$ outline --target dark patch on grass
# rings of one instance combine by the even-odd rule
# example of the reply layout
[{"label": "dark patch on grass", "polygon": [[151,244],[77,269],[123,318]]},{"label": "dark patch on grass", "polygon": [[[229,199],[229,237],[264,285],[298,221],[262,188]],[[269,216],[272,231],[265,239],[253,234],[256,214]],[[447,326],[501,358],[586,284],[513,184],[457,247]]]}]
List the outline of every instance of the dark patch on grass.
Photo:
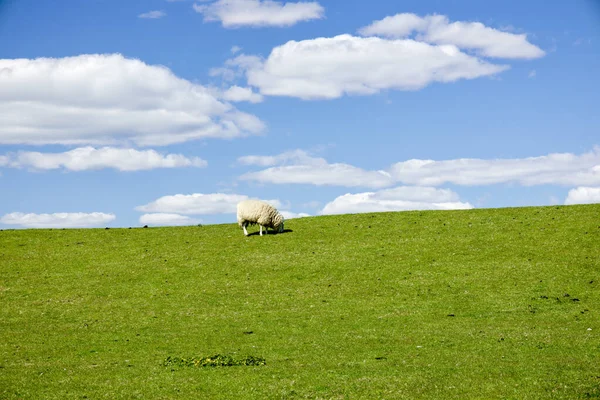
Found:
[{"label": "dark patch on grass", "polygon": [[261,366],[266,365],[266,361],[263,357],[249,356],[240,357],[238,358],[233,356],[217,354],[216,355],[205,357],[191,357],[185,358],[168,356],[162,363],[163,366],[194,367],[200,368],[201,367],[219,367],[242,366]]}]

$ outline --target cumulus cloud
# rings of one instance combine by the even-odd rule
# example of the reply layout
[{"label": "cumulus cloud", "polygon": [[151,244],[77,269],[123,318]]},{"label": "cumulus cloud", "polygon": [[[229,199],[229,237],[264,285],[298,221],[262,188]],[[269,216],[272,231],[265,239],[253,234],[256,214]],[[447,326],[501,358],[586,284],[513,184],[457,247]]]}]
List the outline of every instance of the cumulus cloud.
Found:
[{"label": "cumulus cloud", "polygon": [[144,13],[138,15],[138,18],[147,19],[156,19],[161,18],[167,15],[164,11],[156,10],[154,11],[152,11]]},{"label": "cumulus cloud", "polygon": [[107,145],[133,142],[141,146],[174,144],[202,138],[232,138],[261,133],[265,127],[262,121],[253,115],[241,112],[230,104],[219,100],[213,90],[178,77],[165,67],[148,65],[139,60],[129,59],[117,54],[105,55],[84,55],[62,58],[16,59],[0,59],[0,144],[28,144]]},{"label": "cumulus cloud", "polygon": [[232,102],[238,102],[247,101],[251,103],[258,103],[263,101],[263,95],[256,93],[250,88],[246,88],[234,85],[228,89],[223,93],[223,99]]},{"label": "cumulus cloud", "polygon": [[268,168],[260,171],[245,173],[238,179],[266,183],[285,184],[289,183],[354,187],[358,186],[380,188],[394,184],[390,174],[385,171],[370,171],[342,163],[329,163],[323,158],[312,157],[302,150],[297,150],[274,156],[247,156],[238,158],[238,162],[248,165],[259,165],[263,166],[288,163],[292,165],[285,165]]},{"label": "cumulus cloud", "polygon": [[183,194],[170,195],[164,196],[152,202],[145,205],[136,207],[137,211],[147,212],[190,214],[208,215],[213,214],[236,213],[236,209],[237,203],[248,198],[247,196],[243,195],[219,193],[209,194],[196,193],[187,195]]},{"label": "cumulus cloud", "polygon": [[581,204],[585,204],[600,203],[600,187],[577,187],[577,188],[570,190],[565,201],[565,205]]},{"label": "cumulus cloud", "polygon": [[[236,208],[238,203],[243,200],[250,199],[245,195],[218,193],[205,194],[199,193],[195,193],[187,195],[183,194],[170,195],[164,196],[152,202],[145,205],[136,207],[137,211],[152,213],[169,213],[199,215],[224,214],[236,213]],[[277,208],[281,208],[282,204],[279,200],[270,199],[265,201]]]},{"label": "cumulus cloud", "polygon": [[309,217],[310,215],[306,213],[297,213],[289,211],[282,210],[280,212],[286,220],[293,219],[301,218],[305,217]]},{"label": "cumulus cloud", "polygon": [[510,66],[492,64],[462,52],[455,45],[434,45],[413,40],[392,40],[376,37],[359,37],[346,34],[329,38],[325,37],[300,41],[290,41],[273,49],[266,59],[250,55],[242,54],[226,62],[225,67],[212,70],[213,75],[219,75],[231,80],[243,73],[249,85],[258,88],[261,94],[272,96],[288,96],[306,99],[332,99],[347,95],[370,95],[387,89],[406,90],[417,90],[436,82],[452,82],[463,79],[472,79],[494,75],[506,70]]},{"label": "cumulus cloud", "polygon": [[283,27],[292,26],[299,22],[323,18],[324,14],[324,9],[318,2],[291,2],[283,3],[278,1],[266,0],[218,0],[212,3],[203,5],[194,3],[193,7],[196,12],[203,14],[205,22],[216,21],[220,21],[223,27],[230,28],[237,28],[245,26],[258,27],[270,26]]},{"label": "cumulus cloud", "polygon": [[417,40],[439,45],[454,45],[462,49],[474,50],[482,56],[500,58],[523,59],[532,59],[544,56],[545,52],[528,41],[526,34],[517,34],[488,27],[481,23],[457,21],[451,23],[447,17],[442,15],[429,15],[421,17],[411,13],[400,13],[377,21],[359,30],[360,34],[366,36],[376,35],[391,38],[408,38],[415,32]]},{"label": "cumulus cloud", "polygon": [[87,213],[64,213],[42,214],[14,212],[14,213],[7,214],[0,218],[0,223],[11,225],[16,225],[28,228],[83,228],[87,227],[100,226],[112,221],[117,217],[113,214],[108,214],[99,212]]},{"label": "cumulus cloud", "polygon": [[328,204],[321,210],[320,214],[336,214],[357,213],[412,210],[436,210],[469,209],[474,208],[469,202],[459,202],[459,196],[454,192],[447,189],[440,189],[428,187],[398,187],[395,188],[372,192],[357,193],[353,194],[349,193],[338,197]]},{"label": "cumulus cloud", "polygon": [[189,158],[179,154],[170,154],[164,155],[152,150],[138,151],[140,150],[105,147],[97,149],[93,147],[83,147],[60,153],[46,153],[22,151],[4,156],[5,160],[4,164],[0,156],[0,166],[4,165],[15,168],[30,168],[40,170],[47,170],[63,168],[72,171],[95,170],[95,169],[112,168],[122,171],[131,171],[146,170],[158,168],[197,167],[205,167],[208,163],[199,157]]},{"label": "cumulus cloud", "polygon": [[140,224],[146,225],[163,226],[180,226],[193,225],[197,224],[201,222],[201,220],[178,214],[168,213],[151,213],[140,216],[139,220]]},{"label": "cumulus cloud", "polygon": [[508,159],[460,159],[440,161],[414,159],[394,164],[389,170],[394,180],[406,184],[428,186],[437,186],[447,183],[469,186],[487,185],[512,182],[528,186],[546,184],[571,185],[600,185],[600,147],[596,147],[590,152],[579,155],[568,153],[557,153],[536,157]]}]

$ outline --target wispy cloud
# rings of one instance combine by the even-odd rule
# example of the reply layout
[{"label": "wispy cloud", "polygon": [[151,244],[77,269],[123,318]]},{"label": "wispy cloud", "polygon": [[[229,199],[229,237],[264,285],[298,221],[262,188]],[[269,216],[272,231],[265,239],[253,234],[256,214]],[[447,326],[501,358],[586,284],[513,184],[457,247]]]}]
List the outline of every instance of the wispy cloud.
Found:
[{"label": "wispy cloud", "polygon": [[329,163],[326,159],[314,157],[302,150],[289,151],[273,156],[261,156],[251,155],[238,158],[238,163],[245,165],[253,165],[270,168],[243,174],[240,179],[276,184],[297,184],[326,185],[349,187],[364,187],[377,189],[392,186],[399,183],[407,185],[424,186],[439,186],[445,184],[452,184],[466,186],[479,186],[508,183],[515,183],[527,186],[550,184],[567,186],[580,185],[600,185],[600,147],[595,147],[592,151],[579,155],[568,153],[558,153],[535,157],[508,159],[458,159],[437,161],[433,160],[413,159],[396,163],[382,170],[364,170],[353,165],[338,163]]},{"label": "wispy cloud", "polygon": [[529,78],[533,78],[536,77],[537,73],[536,70],[531,70],[528,75]]},{"label": "wispy cloud", "polygon": [[234,138],[261,133],[265,128],[264,123],[255,116],[238,110],[230,104],[222,101],[215,95],[214,90],[178,77],[165,67],[148,65],[138,60],[126,58],[118,54],[105,55],[84,55],[62,58],[16,59],[0,59],[0,121],[0,144],[26,144],[109,145],[132,142],[142,146],[155,145],[159,146],[207,138]]},{"label": "wispy cloud", "polygon": [[574,46],[580,46],[586,44],[590,44],[592,43],[592,39],[590,38],[577,38],[573,43]]},{"label": "wispy cloud", "polygon": [[323,18],[324,14],[324,9],[318,2],[291,2],[283,3],[278,1],[266,0],[218,0],[209,4],[194,4],[193,7],[196,12],[203,14],[205,22],[220,21],[223,27],[230,28],[237,28],[245,26],[257,27],[268,26],[286,27],[294,25],[299,22]]},{"label": "wispy cloud", "polygon": [[242,165],[253,166],[251,165],[262,166],[269,166],[286,164],[291,165],[306,165],[321,166],[328,163],[325,159],[312,156],[304,150],[298,149],[295,150],[287,151],[275,156],[263,156],[253,155],[238,157],[237,162]]},{"label": "wispy cloud", "polygon": [[147,19],[158,19],[166,16],[167,15],[164,11],[156,10],[144,13],[138,15],[138,18]]},{"label": "wispy cloud", "polygon": [[0,165],[16,168],[28,168],[40,170],[64,169],[72,171],[79,171],[111,168],[123,171],[135,171],[159,168],[195,167],[205,167],[208,162],[198,157],[188,158],[179,154],[170,154],[164,155],[152,150],[138,151],[140,150],[105,147],[97,149],[93,147],[83,147],[60,153],[47,153],[22,151],[0,157]]},{"label": "wispy cloud", "polygon": [[325,159],[313,157],[300,149],[275,156],[246,156],[238,159],[239,163],[247,165],[281,165],[256,172],[250,172],[242,175],[239,179],[266,183],[287,184],[287,183],[337,186],[381,188],[393,184],[390,174],[384,171],[369,171],[344,163],[328,163]]},{"label": "wispy cloud", "polygon": [[547,184],[564,185],[587,185],[600,184],[600,147],[596,147],[590,152],[579,155],[568,153],[556,153],[543,156],[511,159],[460,159],[439,161],[414,159],[394,164],[389,170],[394,180],[406,184],[430,186],[436,186],[449,183],[458,185],[473,186],[487,185],[503,183],[515,183],[527,186]]},{"label": "wispy cloud", "polygon": [[80,228],[100,226],[112,221],[117,217],[113,214],[108,214],[99,212],[87,213],[62,213],[42,214],[14,212],[14,213],[7,214],[0,218],[0,223],[11,225],[15,225],[27,228]]}]

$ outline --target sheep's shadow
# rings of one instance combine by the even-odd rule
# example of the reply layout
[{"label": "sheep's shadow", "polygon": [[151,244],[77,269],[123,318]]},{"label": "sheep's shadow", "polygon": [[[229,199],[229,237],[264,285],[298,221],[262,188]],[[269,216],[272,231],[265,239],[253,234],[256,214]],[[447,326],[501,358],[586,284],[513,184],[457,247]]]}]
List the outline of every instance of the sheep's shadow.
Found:
[{"label": "sheep's shadow", "polygon": [[[291,233],[294,231],[290,229],[285,229],[281,232],[277,232],[279,233],[273,232],[269,232],[268,235],[279,235],[287,233]],[[248,237],[253,236],[260,236],[260,231],[255,231],[257,232],[250,232],[248,235]],[[263,230],[263,235],[265,235],[264,231]]]}]

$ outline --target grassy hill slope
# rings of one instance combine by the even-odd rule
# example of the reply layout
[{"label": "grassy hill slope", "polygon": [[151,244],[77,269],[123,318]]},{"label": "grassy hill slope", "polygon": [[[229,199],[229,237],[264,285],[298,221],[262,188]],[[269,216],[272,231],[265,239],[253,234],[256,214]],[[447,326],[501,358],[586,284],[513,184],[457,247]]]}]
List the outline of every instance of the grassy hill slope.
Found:
[{"label": "grassy hill slope", "polygon": [[[74,399],[79,398],[258,398],[368,398],[372,399],[493,398],[537,399],[556,398],[600,398],[600,205],[387,213],[314,217],[287,221],[285,234],[245,237],[235,224],[195,227],[65,230],[0,230],[0,398]],[[164,363],[166,358],[205,357],[215,355],[264,357],[264,366],[197,367]]]}]

